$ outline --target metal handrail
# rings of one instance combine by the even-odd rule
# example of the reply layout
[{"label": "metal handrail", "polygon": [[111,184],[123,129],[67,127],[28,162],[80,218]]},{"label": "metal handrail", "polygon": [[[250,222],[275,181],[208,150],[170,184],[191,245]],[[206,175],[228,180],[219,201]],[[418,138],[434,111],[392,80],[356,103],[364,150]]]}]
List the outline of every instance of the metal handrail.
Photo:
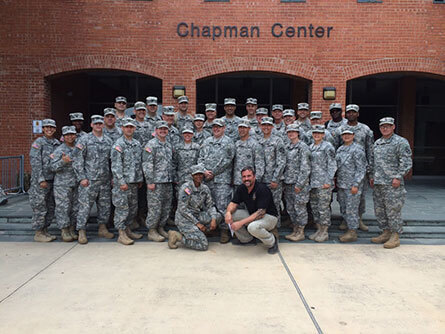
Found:
[{"label": "metal handrail", "polygon": [[6,156],[0,157],[1,165],[1,185],[4,191],[7,192],[24,193],[24,155],[19,155],[17,156]]}]

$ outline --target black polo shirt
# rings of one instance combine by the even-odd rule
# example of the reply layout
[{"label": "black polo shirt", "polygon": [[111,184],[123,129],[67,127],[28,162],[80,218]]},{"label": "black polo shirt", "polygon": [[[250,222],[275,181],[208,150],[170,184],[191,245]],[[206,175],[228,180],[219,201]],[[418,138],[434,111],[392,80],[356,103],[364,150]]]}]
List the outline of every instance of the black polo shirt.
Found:
[{"label": "black polo shirt", "polygon": [[255,212],[259,209],[266,209],[266,214],[268,214],[276,217],[278,216],[276,208],[273,201],[273,197],[271,192],[267,185],[255,181],[254,187],[250,193],[248,193],[247,188],[244,184],[240,185],[236,190],[231,202],[238,204],[244,203],[246,206],[249,214],[253,214]]}]

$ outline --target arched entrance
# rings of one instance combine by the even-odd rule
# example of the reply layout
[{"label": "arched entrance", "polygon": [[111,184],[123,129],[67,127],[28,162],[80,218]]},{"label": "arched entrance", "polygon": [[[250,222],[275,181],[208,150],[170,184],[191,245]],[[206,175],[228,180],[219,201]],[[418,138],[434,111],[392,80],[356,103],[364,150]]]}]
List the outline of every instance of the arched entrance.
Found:
[{"label": "arched entrance", "polygon": [[247,97],[254,97],[258,99],[258,106],[267,108],[270,110],[273,104],[283,104],[285,108],[295,108],[297,102],[308,101],[308,97],[311,81],[302,78],[270,72],[245,71],[241,72],[232,72],[204,78],[196,81],[197,113],[205,113],[205,103],[216,102],[218,106],[218,117],[225,115],[223,110],[224,98],[229,97],[236,98],[237,104],[236,115],[243,116],[246,114],[245,103]]}]

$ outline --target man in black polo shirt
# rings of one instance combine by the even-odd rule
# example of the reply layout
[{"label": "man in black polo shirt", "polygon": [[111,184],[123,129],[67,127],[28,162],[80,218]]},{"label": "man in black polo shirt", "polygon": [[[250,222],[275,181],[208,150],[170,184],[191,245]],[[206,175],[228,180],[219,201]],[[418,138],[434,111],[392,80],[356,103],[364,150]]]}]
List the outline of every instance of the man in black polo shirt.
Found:
[{"label": "man in black polo shirt", "polygon": [[[277,210],[274,204],[272,194],[269,188],[265,185],[256,181],[255,173],[252,167],[244,167],[241,172],[243,184],[238,187],[232,199],[227,208],[225,218],[226,223],[229,224],[232,229],[241,243],[249,243],[255,237],[262,241],[265,245],[269,247],[268,254],[275,254],[278,250],[278,240],[270,231],[275,228],[278,220]],[[245,203],[247,210],[241,209],[237,209],[240,203]]]}]

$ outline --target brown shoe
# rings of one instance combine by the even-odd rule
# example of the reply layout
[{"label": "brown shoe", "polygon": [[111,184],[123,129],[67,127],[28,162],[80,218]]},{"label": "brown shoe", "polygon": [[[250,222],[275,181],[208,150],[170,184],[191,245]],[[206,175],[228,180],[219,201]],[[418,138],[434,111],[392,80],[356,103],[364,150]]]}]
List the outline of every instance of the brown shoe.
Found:
[{"label": "brown shoe", "polygon": [[387,249],[392,249],[400,246],[400,244],[399,233],[395,232],[394,231],[391,235],[390,239],[386,242],[384,243],[383,247]]},{"label": "brown shoe", "polygon": [[157,230],[160,235],[167,239],[168,239],[169,235],[168,234],[165,230],[164,227],[160,226]]},{"label": "brown shoe", "polygon": [[342,221],[338,228],[341,230],[346,230],[348,229],[347,224],[343,219]]},{"label": "brown shoe", "polygon": [[297,229],[294,235],[289,239],[287,239],[293,241],[297,242],[300,241],[305,240],[305,236],[304,232],[305,226],[297,226]]},{"label": "brown shoe", "polygon": [[316,226],[316,231],[310,235],[309,236],[308,238],[311,240],[315,240],[315,239],[318,235],[319,234],[321,229],[321,225],[317,223]]},{"label": "brown shoe", "polygon": [[54,240],[49,236],[44,233],[43,230],[38,230],[35,232],[34,241],[39,242],[50,242]]},{"label": "brown shoe", "polygon": [[69,228],[69,230],[70,234],[73,239],[73,240],[77,240],[78,239],[78,235],[75,228],[75,225],[71,225]]},{"label": "brown shoe", "polygon": [[79,230],[78,241],[79,244],[87,244],[88,242],[86,235],[86,230]]},{"label": "brown shoe", "polygon": [[134,240],[130,239],[127,235],[125,230],[121,229],[119,229],[119,235],[117,241],[118,242],[124,245],[132,245],[134,242]]},{"label": "brown shoe", "polygon": [[150,228],[147,235],[148,240],[154,241],[157,242],[161,242],[165,241],[165,238],[158,233],[156,229],[157,228]]},{"label": "brown shoe", "polygon": [[329,226],[327,225],[322,225],[320,231],[316,237],[315,236],[314,241],[319,242],[324,242],[328,240],[329,238],[328,230]]},{"label": "brown shoe", "polygon": [[298,226],[297,225],[293,225],[293,231],[289,234],[285,236],[285,239],[293,241],[293,237],[294,237],[298,229]]},{"label": "brown shoe", "polygon": [[391,233],[390,230],[383,230],[383,231],[379,236],[371,238],[371,242],[375,243],[380,244],[387,242],[390,238],[391,237]]},{"label": "brown shoe", "polygon": [[144,236],[142,234],[132,231],[130,227],[127,227],[125,231],[127,236],[131,239],[136,240],[140,239]]},{"label": "brown shoe", "polygon": [[357,231],[355,230],[348,230],[348,231],[339,237],[340,242],[342,242],[344,243],[357,241]]},{"label": "brown shoe", "polygon": [[229,242],[230,240],[230,234],[229,230],[222,229],[220,232],[220,242],[221,244],[225,244]]},{"label": "brown shoe", "polygon": [[99,224],[98,235],[98,237],[109,239],[113,239],[114,238],[114,234],[108,231],[108,230],[105,224]]},{"label": "brown shoe", "polygon": [[57,237],[53,235],[48,232],[48,228],[47,227],[42,230],[45,235],[50,238],[51,238],[51,242],[52,241],[57,239]]},{"label": "brown shoe", "polygon": [[65,242],[72,242],[74,240],[71,235],[69,231],[69,229],[67,226],[66,228],[62,228],[61,233],[62,240]]},{"label": "brown shoe", "polygon": [[168,247],[171,249],[177,249],[179,244],[181,243],[182,238],[182,234],[176,231],[170,230],[168,233]]},{"label": "brown shoe", "polygon": [[363,223],[362,218],[360,218],[359,221],[359,229],[362,231],[367,231],[369,230],[368,226]]}]

